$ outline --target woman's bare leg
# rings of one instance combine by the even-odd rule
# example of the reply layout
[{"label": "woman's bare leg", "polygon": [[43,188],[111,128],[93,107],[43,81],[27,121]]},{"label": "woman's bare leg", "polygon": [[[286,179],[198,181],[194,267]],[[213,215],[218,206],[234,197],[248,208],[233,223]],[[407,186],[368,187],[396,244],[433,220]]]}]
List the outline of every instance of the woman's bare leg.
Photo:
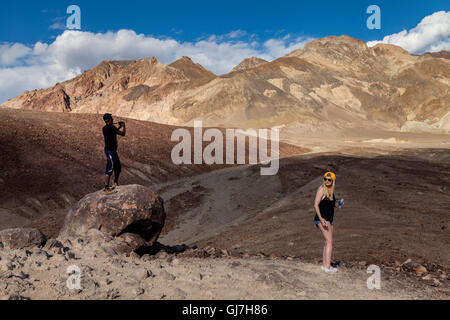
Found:
[{"label": "woman's bare leg", "polygon": [[323,266],[328,269],[330,268],[332,248],[333,243],[332,242],[332,236],[330,224],[325,228],[320,224],[319,223],[319,228],[324,236],[325,242],[323,254]]},{"label": "woman's bare leg", "polygon": [[333,249],[334,239],[334,226],[331,224],[329,224],[330,236],[331,242],[329,256],[327,258],[330,264],[331,265]]}]

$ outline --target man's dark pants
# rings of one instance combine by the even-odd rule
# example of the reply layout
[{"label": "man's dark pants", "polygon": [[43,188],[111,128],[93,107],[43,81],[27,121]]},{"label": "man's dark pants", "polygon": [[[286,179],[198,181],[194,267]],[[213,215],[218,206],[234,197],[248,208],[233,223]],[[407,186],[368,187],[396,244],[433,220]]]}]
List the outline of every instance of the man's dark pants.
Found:
[{"label": "man's dark pants", "polygon": [[111,176],[113,176],[112,175],[114,171],[115,178],[115,182],[117,183],[122,169],[120,160],[118,155],[116,151],[113,151],[105,149],[105,153],[107,158],[106,175]]}]

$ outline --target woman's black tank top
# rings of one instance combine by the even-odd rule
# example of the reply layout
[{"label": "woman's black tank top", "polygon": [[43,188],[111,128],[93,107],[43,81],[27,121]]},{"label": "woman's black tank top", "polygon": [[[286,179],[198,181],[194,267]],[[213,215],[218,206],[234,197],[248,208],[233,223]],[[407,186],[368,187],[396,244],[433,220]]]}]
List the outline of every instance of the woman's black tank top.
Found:
[{"label": "woman's black tank top", "polygon": [[[326,197],[319,203],[319,207],[322,218],[331,223],[333,222],[334,216],[335,203],[336,203],[335,195],[333,194],[332,198],[334,199],[332,200],[331,200],[327,197]],[[316,213],[315,220],[315,221],[319,221],[319,217]]]}]

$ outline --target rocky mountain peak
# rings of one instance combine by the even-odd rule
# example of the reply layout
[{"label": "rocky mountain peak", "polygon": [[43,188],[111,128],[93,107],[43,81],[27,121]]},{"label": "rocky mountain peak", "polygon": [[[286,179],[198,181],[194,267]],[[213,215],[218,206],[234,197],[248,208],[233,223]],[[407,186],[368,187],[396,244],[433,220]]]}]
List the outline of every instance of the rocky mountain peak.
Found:
[{"label": "rocky mountain peak", "polygon": [[233,69],[233,71],[240,71],[249,69],[257,67],[263,64],[268,63],[269,62],[265,60],[260,58],[255,57],[251,57],[251,58],[244,59],[240,64]]}]

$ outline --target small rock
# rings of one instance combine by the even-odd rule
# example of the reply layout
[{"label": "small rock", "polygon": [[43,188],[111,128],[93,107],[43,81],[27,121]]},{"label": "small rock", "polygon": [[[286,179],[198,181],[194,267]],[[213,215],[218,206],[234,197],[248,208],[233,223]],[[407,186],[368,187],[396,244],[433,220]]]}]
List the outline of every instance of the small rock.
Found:
[{"label": "small rock", "polygon": [[440,281],[436,279],[432,279],[432,280],[433,281],[428,284],[434,287],[438,287],[442,284],[441,283]]},{"label": "small rock", "polygon": [[31,300],[30,298],[24,297],[18,294],[10,294],[7,299],[8,300],[12,301],[15,300]]},{"label": "small rock", "polygon": [[170,273],[165,270],[163,270],[160,274],[161,277],[165,280],[172,281],[176,279],[176,277]]},{"label": "small rock", "polygon": [[431,280],[432,278],[433,277],[429,274],[427,275],[423,277],[422,276],[422,280]]},{"label": "small rock", "polygon": [[120,293],[118,289],[114,288],[109,290],[108,291],[106,294],[106,298],[109,299],[113,300],[118,298],[120,297]]},{"label": "small rock", "polygon": [[143,262],[147,262],[152,260],[152,257],[148,254],[144,254],[141,258],[141,259]]},{"label": "small rock", "polygon": [[151,276],[151,272],[145,268],[137,270],[134,274],[134,276],[136,279],[141,281],[146,279]]},{"label": "small rock", "polygon": [[110,279],[106,278],[101,280],[100,281],[100,285],[103,286],[109,286],[112,282]]},{"label": "small rock", "polygon": [[177,300],[181,300],[186,299],[187,295],[187,293],[179,288],[175,288],[174,291],[174,293],[172,298]]},{"label": "small rock", "polygon": [[421,275],[428,272],[426,268],[424,266],[420,265],[416,267],[414,268],[416,269],[414,269],[417,275]]},{"label": "small rock", "polygon": [[54,249],[62,249],[64,248],[63,244],[59,241],[55,239],[52,239],[48,240],[44,247],[44,250],[49,251],[47,250]]},{"label": "small rock", "polygon": [[167,252],[163,251],[161,251],[156,254],[156,258],[161,259],[167,259],[168,257],[168,256]]},{"label": "small rock", "polygon": [[14,274],[13,276],[22,280],[28,279],[29,277],[29,275],[24,273],[25,272],[21,271],[17,274]]},{"label": "small rock", "polygon": [[143,294],[144,294],[145,290],[143,288],[139,287],[133,289],[133,294],[137,296],[139,296]]},{"label": "small rock", "polygon": [[75,254],[71,252],[66,252],[65,256],[67,259],[68,260],[75,260],[76,258]]},{"label": "small rock", "polygon": [[405,265],[411,263],[412,261],[409,257],[407,260],[402,263],[402,265]]},{"label": "small rock", "polygon": [[140,260],[141,257],[135,252],[131,252],[129,256],[131,257],[129,258],[136,260]]}]

